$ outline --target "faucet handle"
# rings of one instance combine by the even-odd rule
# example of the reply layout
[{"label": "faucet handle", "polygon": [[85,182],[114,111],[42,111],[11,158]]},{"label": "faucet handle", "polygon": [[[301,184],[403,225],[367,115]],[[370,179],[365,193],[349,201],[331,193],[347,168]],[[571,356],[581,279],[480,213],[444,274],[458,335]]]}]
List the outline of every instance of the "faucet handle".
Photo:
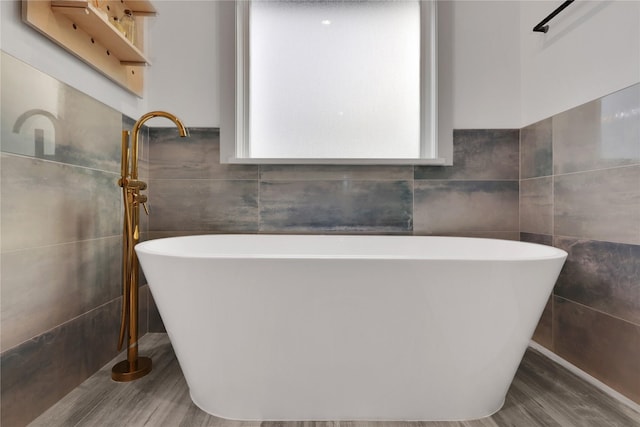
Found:
[{"label": "faucet handle", "polygon": [[127,184],[128,188],[142,190],[146,190],[147,186],[146,182],[139,180],[129,179],[126,184]]},{"label": "faucet handle", "polygon": [[145,194],[134,193],[133,196],[133,201],[137,203],[142,206],[147,216],[149,215],[149,213],[147,205],[148,198]]},{"label": "faucet handle", "polygon": [[140,204],[146,203],[148,200],[147,196],[143,194],[138,193],[134,193],[133,197],[135,202],[139,203]]}]

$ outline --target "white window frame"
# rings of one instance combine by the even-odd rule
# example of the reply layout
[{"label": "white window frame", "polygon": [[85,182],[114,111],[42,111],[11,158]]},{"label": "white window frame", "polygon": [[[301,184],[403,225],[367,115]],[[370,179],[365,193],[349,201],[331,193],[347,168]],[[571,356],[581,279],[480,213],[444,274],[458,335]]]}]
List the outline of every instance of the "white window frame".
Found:
[{"label": "white window frame", "polygon": [[[250,158],[249,119],[249,16],[250,2],[245,0],[235,1],[235,43],[233,60],[226,62],[227,66],[222,66],[221,85],[228,90],[221,90],[222,121],[221,126],[221,163],[258,164],[403,164],[452,165],[452,132],[450,126],[446,126],[447,120],[442,120],[439,110],[438,88],[439,84],[438,73],[437,0],[421,0],[420,5],[421,35],[429,34],[428,43],[421,43],[421,103],[420,157],[387,159],[373,158],[271,158]],[[425,79],[425,70],[429,70],[430,79]]]}]

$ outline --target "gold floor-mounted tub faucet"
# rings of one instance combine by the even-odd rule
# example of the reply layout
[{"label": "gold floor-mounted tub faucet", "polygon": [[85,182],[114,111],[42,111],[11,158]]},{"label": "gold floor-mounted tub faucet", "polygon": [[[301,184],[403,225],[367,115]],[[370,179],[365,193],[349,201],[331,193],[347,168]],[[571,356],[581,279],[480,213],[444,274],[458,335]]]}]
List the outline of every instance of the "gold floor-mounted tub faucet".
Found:
[{"label": "gold floor-mounted tub faucet", "polygon": [[164,117],[174,122],[178,129],[181,137],[188,137],[188,132],[182,121],[172,114],[164,111],[152,111],[140,117],[133,127],[131,146],[129,142],[129,131],[123,130],[122,137],[121,175],[118,184],[122,188],[124,204],[123,249],[123,265],[122,274],[123,298],[118,350],[121,350],[124,342],[125,332],[128,331],[128,338],[127,359],[117,363],[112,369],[112,379],[121,382],[131,381],[143,377],[152,370],[152,360],[147,357],[138,357],[138,288],[139,264],[134,249],[140,238],[139,221],[141,204],[148,216],[147,201],[147,196],[140,193],[148,187],[146,183],[138,179],[138,148],[139,132],[143,124],[148,120],[155,117]]}]

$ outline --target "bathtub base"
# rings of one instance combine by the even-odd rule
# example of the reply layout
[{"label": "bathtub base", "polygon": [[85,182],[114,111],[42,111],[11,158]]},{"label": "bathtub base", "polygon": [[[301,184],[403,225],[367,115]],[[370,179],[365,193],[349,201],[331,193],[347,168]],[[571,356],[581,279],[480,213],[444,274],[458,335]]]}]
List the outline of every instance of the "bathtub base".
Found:
[{"label": "bathtub base", "polygon": [[500,411],[506,402],[504,398],[494,410],[489,411],[485,414],[478,414],[477,416],[468,418],[450,417],[436,417],[426,414],[422,417],[416,418],[390,417],[367,415],[355,415],[332,418],[327,418],[326,416],[313,418],[292,418],[287,416],[274,418],[242,418],[230,416],[213,411],[208,410],[206,406],[201,404],[193,395],[190,390],[190,397],[193,403],[201,410],[215,417],[231,421],[241,421],[249,422],[253,421],[264,422],[319,422],[342,421],[360,421],[383,422],[457,422],[470,421],[490,417]]}]

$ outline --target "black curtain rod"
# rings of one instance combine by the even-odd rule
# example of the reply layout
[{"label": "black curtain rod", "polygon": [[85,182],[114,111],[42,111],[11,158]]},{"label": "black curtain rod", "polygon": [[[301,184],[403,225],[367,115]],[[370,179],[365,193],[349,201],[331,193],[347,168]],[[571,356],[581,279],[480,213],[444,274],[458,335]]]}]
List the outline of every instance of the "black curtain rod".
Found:
[{"label": "black curtain rod", "polygon": [[576,0],[567,0],[534,27],[533,30],[535,32],[540,32],[547,33],[549,29],[549,26],[545,24],[552,19],[563,10]]}]

